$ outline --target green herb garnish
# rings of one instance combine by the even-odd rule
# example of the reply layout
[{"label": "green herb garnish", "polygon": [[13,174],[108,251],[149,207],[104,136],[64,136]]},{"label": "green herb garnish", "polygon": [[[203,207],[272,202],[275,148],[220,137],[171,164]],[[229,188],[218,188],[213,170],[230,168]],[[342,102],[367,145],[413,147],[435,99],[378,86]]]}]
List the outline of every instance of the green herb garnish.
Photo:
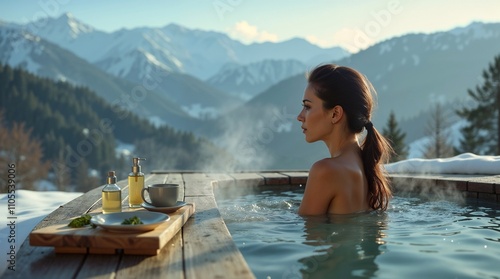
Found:
[{"label": "green herb garnish", "polygon": [[70,227],[75,228],[79,228],[90,224],[90,221],[91,217],[89,214],[85,214],[80,217],[78,217],[72,220],[68,225]]},{"label": "green herb garnish", "polygon": [[140,219],[139,217],[135,216],[132,217],[127,219],[124,219],[123,223],[122,221],[123,226],[124,225],[136,225],[143,224],[143,223]]}]

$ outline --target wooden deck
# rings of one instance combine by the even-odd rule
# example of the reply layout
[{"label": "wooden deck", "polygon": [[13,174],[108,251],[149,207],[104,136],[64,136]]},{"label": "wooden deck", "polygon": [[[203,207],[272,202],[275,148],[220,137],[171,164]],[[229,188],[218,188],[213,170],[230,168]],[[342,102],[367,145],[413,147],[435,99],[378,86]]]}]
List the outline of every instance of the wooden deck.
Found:
[{"label": "wooden deck", "polygon": [[[16,271],[5,271],[1,278],[174,278],[255,278],[233,241],[218,210],[213,189],[215,187],[257,187],[261,185],[305,185],[308,173],[303,171],[277,171],[273,172],[254,172],[223,174],[211,173],[172,173],[154,172],[146,176],[146,184],[166,182],[182,185],[182,194],[186,202],[195,204],[196,212],[156,256],[129,255],[120,253],[110,255],[92,254],[56,254],[53,247],[31,246],[28,238],[23,244],[16,256]],[[433,187],[453,187],[470,197],[483,198],[492,201],[500,202],[500,176],[478,176],[474,177],[452,176],[420,177],[399,175],[393,178],[398,180],[398,187],[402,188],[410,181],[418,180]],[[35,229],[40,229],[101,208],[101,186],[60,207],[38,224]],[[127,180],[117,183],[123,189],[124,207],[126,206],[128,193]]]},{"label": "wooden deck", "polygon": [[[159,278],[255,278],[232,239],[217,208],[213,190],[214,186],[244,187],[271,184],[306,183],[307,172],[292,172],[288,174],[270,173],[260,175],[256,173],[221,174],[209,173],[156,173],[146,175],[146,184],[161,183],[177,183],[183,186],[181,195],[187,203],[195,203],[196,211],[183,227],[163,248],[157,256],[129,255],[122,253],[112,255],[94,254],[56,254],[53,247],[31,246],[28,238],[23,244],[16,256],[16,271],[5,270],[1,278]],[[102,186],[88,192],[54,211],[36,226],[34,230],[57,224],[86,213],[100,211]],[[127,179],[117,183],[122,189],[123,207],[128,205],[128,192]]]}]

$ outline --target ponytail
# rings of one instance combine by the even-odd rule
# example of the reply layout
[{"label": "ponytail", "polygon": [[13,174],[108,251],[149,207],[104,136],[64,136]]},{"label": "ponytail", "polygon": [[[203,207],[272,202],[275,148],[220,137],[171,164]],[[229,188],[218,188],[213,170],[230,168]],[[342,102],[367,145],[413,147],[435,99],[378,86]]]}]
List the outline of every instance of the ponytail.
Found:
[{"label": "ponytail", "polygon": [[386,211],[389,200],[392,196],[389,180],[385,173],[383,166],[384,163],[388,162],[390,155],[392,152],[392,148],[387,140],[378,132],[370,121],[365,124],[366,136],[362,146],[362,158],[364,166],[365,175],[367,179],[368,183],[369,196],[368,199],[370,207],[375,210],[381,209]]}]

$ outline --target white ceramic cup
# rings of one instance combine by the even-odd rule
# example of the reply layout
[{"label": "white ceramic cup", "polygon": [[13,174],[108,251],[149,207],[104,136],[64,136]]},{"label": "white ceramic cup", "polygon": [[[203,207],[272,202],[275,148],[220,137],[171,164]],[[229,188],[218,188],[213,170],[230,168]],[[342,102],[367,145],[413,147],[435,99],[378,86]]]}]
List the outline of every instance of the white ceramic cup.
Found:
[{"label": "white ceramic cup", "polygon": [[[142,189],[141,194],[142,198],[144,202],[150,205],[157,207],[170,207],[176,205],[178,200],[179,190],[179,184],[152,184]],[[148,192],[150,201],[147,200],[145,196],[145,192]]]}]

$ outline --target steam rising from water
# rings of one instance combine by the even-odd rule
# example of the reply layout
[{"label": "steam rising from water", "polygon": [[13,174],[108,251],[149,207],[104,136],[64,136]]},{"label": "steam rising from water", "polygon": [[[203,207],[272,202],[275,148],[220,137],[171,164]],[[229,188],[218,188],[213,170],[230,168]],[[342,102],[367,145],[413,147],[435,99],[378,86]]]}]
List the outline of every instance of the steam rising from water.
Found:
[{"label": "steam rising from water", "polygon": [[465,194],[455,186],[455,182],[441,182],[437,184],[434,179],[419,179],[397,178],[397,177],[392,179],[393,190],[397,196],[409,197],[417,195],[424,200],[437,201],[437,200],[454,202],[461,204],[465,203]]},{"label": "steam rising from water", "polygon": [[211,140],[217,145],[222,148],[233,157],[233,161],[225,158],[216,158],[201,168],[204,170],[223,170],[227,172],[245,170],[264,170],[268,168],[272,165],[274,159],[272,155],[266,151],[266,147],[273,141],[277,133],[286,132],[290,131],[296,115],[286,113],[286,108],[280,109],[273,106],[263,106],[259,108],[257,113],[242,109],[235,114],[229,117],[222,118],[219,124],[222,132]]},{"label": "steam rising from water", "polygon": [[[431,200],[445,200],[463,202],[465,198],[464,194],[461,189],[457,189],[454,182],[441,182],[436,184],[435,180],[440,178],[453,179],[453,175],[460,175],[455,179],[464,181],[464,175],[498,175],[500,172],[500,156],[480,156],[470,153],[465,153],[449,158],[427,159],[411,159],[386,165],[385,167],[388,173],[392,174],[395,178],[393,183],[401,194],[416,193]],[[399,173],[405,174],[405,176],[422,176],[428,179],[428,183],[421,179],[413,180],[406,178],[397,178]]]}]

